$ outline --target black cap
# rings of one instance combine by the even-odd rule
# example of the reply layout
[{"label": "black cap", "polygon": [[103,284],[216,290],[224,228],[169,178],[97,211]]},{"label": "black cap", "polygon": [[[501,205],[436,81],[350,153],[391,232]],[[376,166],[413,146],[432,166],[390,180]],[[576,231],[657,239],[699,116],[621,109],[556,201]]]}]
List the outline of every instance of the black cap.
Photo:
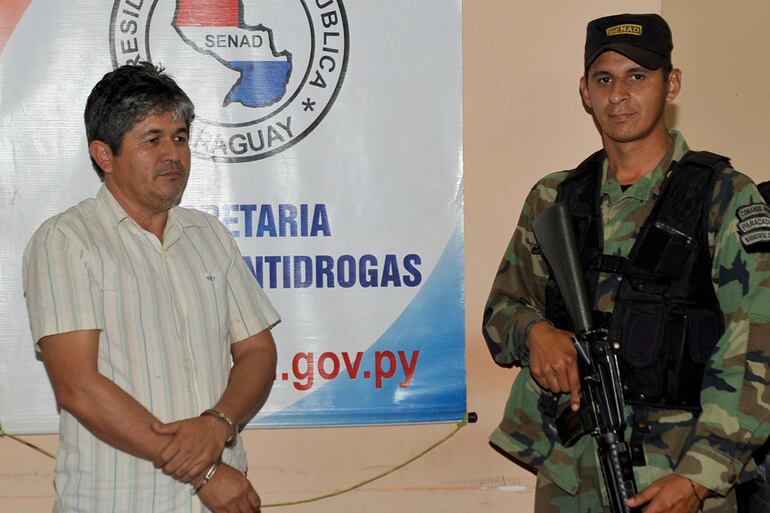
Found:
[{"label": "black cap", "polygon": [[671,63],[671,54],[673,47],[671,30],[665,20],[657,14],[621,14],[595,19],[587,24],[587,31],[585,49],[585,70],[587,70],[600,54],[610,50],[621,54],[648,69],[657,69]]}]

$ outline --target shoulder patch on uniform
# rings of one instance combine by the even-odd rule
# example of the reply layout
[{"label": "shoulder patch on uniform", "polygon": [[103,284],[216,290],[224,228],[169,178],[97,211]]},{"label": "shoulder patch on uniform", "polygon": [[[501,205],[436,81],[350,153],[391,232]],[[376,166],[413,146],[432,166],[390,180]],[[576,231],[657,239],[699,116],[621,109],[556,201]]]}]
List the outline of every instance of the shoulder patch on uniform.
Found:
[{"label": "shoulder patch on uniform", "polygon": [[746,220],[746,219],[758,216],[770,216],[770,205],[762,203],[758,203],[754,204],[750,204],[742,207],[740,207],[736,210],[736,215],[740,221]]},{"label": "shoulder patch on uniform", "polygon": [[770,206],[763,203],[758,203],[739,207],[736,211],[736,216],[738,220],[737,226],[741,242],[745,250],[750,253],[757,252],[761,252],[770,250]]}]

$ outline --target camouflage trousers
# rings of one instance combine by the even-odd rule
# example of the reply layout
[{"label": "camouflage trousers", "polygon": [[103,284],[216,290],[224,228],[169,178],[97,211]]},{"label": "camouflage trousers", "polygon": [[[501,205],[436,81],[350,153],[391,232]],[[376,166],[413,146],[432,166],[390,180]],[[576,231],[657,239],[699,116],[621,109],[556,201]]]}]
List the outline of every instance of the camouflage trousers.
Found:
[{"label": "camouflage trousers", "polygon": [[[556,485],[541,472],[537,477],[534,513],[611,513],[609,506],[602,498],[601,489],[602,476],[598,467],[592,450],[585,450],[578,458],[580,477],[579,487],[575,495],[569,494]],[[734,489],[725,497],[714,497],[706,499],[702,511],[709,513],[737,513],[737,508]],[[587,446],[592,449],[592,443]]]}]

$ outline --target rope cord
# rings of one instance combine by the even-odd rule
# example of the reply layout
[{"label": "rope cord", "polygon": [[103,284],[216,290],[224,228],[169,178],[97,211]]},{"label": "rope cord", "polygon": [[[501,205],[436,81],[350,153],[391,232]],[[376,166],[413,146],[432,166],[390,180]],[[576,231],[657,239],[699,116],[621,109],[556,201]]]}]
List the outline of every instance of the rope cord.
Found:
[{"label": "rope cord", "polygon": [[[266,504],[262,504],[260,508],[282,507],[310,503],[337,496],[350,492],[382,478],[397,471],[425,455],[454,436],[465,426],[469,423],[469,414],[466,414],[463,420],[457,423],[454,429],[449,433],[425,449],[401,463],[381,473],[343,489],[308,498],[290,501]],[[0,438],[6,437],[54,459],[55,455],[19,437],[6,433],[0,423]],[[471,418],[470,422],[474,422],[476,418]]]},{"label": "rope cord", "polygon": [[0,423],[0,438],[7,437],[15,441],[51,458],[55,460],[55,455],[50,452],[23,439],[14,435],[6,433]]},{"label": "rope cord", "polygon": [[354,490],[388,475],[395,472],[423,456],[451,438],[461,429],[468,424],[468,414],[466,414],[464,419],[457,423],[456,427],[449,433],[427,448],[403,462],[383,472],[365,480],[355,484],[347,488],[331,492],[321,495],[300,500],[266,504],[262,504],[260,508],[281,507],[309,503],[344,494]]}]

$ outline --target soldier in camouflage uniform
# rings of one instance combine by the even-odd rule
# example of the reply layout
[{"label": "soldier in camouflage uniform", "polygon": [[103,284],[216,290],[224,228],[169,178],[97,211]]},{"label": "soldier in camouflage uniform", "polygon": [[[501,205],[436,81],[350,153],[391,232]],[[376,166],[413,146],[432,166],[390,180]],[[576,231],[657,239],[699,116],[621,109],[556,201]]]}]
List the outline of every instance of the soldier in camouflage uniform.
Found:
[{"label": "soldier in camouflage uniform", "polygon": [[[755,467],[750,456],[770,435],[770,347],[770,259],[761,244],[770,239],[768,208],[750,179],[728,166],[716,172],[707,199],[707,244],[711,281],[725,323],[705,359],[698,409],[627,406],[627,440],[637,439],[645,463],[633,466],[639,493],[628,506],[644,508],[645,513],[710,511],[727,512],[736,510],[734,486],[740,476],[751,477]],[[555,202],[562,183],[574,170],[547,175],[531,190],[496,276],[484,313],[483,334],[497,364],[520,366],[500,426],[491,436],[492,443],[538,474],[535,507],[537,513],[609,511],[593,438],[585,435],[569,449],[560,443],[553,421],[555,413],[578,406],[580,385],[571,333],[556,329],[546,314],[546,285],[550,274],[531,229],[534,218]],[[594,118],[602,136],[600,204],[604,254],[627,258],[661,191],[661,185],[689,149],[682,135],[665,127],[664,106],[678,95],[682,73],[670,65],[671,35],[667,23],[657,15],[620,15],[597,19],[588,24],[585,69],[580,88],[583,102]],[[595,311],[612,314],[624,271],[598,273],[593,300]],[[684,387],[698,387],[697,383],[683,383]]]}]

